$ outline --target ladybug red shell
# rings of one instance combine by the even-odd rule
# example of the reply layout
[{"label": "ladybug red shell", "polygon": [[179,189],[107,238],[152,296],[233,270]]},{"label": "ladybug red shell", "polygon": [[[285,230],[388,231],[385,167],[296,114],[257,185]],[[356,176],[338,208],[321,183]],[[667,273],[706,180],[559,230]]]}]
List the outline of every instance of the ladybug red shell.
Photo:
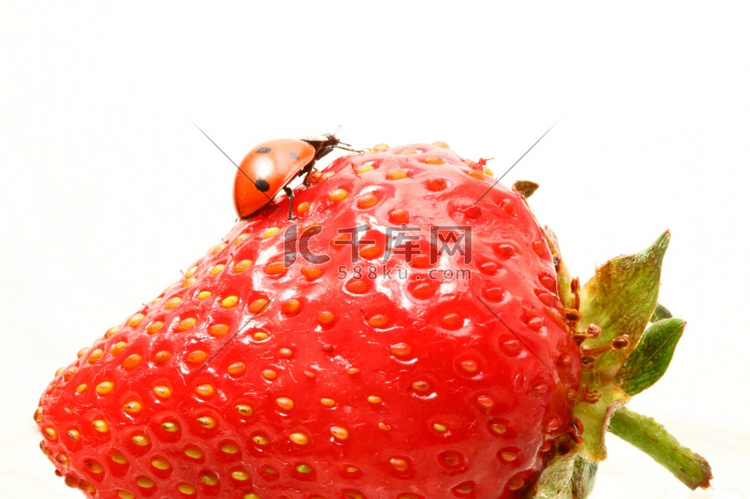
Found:
[{"label": "ladybug red shell", "polygon": [[276,139],[259,144],[241,162],[235,178],[234,191],[235,208],[240,218],[244,219],[253,216],[270,203],[279,191],[283,189],[290,198],[289,216],[292,220],[292,190],[286,186],[296,177],[305,175],[305,184],[316,161],[330,152],[341,143],[333,133],[321,136],[299,139]]}]

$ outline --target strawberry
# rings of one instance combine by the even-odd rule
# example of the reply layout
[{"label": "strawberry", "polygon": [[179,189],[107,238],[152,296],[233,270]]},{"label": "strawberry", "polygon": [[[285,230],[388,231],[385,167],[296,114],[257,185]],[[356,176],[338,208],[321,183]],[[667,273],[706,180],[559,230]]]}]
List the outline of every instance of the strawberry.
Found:
[{"label": "strawberry", "polygon": [[[35,417],[43,436],[41,447],[68,484],[95,498],[173,497],[272,498],[375,498],[510,497],[586,491],[594,462],[602,459],[600,435],[631,391],[649,386],[661,372],[642,375],[636,347],[656,305],[655,283],[668,234],[633,262],[611,261],[583,288],[568,274],[551,233],[541,228],[527,206],[528,185],[512,191],[494,183],[482,163],[465,160],[440,144],[376,149],[339,159],[294,193],[294,221],[288,220],[286,196],[253,218],[242,220],[174,284],[78,354],[78,360],[59,371],[41,398]],[[642,298],[628,309],[628,325],[609,312],[617,299],[632,299],[616,275],[637,281]],[[622,423],[624,433],[638,423]]]}]

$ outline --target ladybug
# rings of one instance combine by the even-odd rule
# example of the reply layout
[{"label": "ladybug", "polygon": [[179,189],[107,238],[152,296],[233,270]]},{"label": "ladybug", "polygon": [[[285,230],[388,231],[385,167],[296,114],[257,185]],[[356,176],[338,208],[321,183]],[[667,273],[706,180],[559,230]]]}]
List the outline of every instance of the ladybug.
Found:
[{"label": "ladybug", "polygon": [[314,163],[336,148],[351,150],[333,134],[324,135],[297,139],[277,139],[261,143],[244,158],[238,167],[234,185],[234,200],[237,213],[242,220],[253,217],[271,202],[282,188],[289,198],[289,219],[294,220],[292,213],[293,191],[287,185],[296,177],[305,176],[304,182],[307,186]]}]

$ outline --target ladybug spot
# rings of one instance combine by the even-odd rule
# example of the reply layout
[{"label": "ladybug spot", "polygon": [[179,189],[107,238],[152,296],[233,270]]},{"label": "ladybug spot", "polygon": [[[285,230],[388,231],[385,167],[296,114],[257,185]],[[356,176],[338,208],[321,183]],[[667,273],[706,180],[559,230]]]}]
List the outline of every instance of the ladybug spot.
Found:
[{"label": "ladybug spot", "polygon": [[290,158],[294,160],[300,159],[297,153],[293,151],[290,151],[289,154]]},{"label": "ladybug spot", "polygon": [[270,186],[268,182],[264,179],[256,179],[255,184],[256,188],[262,192],[267,192],[270,188]]},{"label": "ladybug spot", "polygon": [[261,154],[266,154],[270,152],[272,148],[268,147],[262,147],[257,150],[256,149],[256,153]]}]

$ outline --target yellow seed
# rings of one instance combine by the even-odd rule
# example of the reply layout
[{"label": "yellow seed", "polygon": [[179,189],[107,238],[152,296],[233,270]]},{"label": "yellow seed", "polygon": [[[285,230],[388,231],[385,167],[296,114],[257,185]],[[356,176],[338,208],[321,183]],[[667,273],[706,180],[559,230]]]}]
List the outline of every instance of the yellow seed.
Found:
[{"label": "yellow seed", "polygon": [[167,310],[171,310],[178,306],[182,301],[182,298],[176,296],[167,300],[164,305],[164,309]]},{"label": "yellow seed", "polygon": [[299,214],[303,214],[310,210],[310,202],[306,201],[301,203],[297,206],[297,211]]},{"label": "yellow seed", "polygon": [[249,312],[254,313],[256,313],[262,310],[268,304],[268,300],[266,299],[261,298],[254,301],[250,304],[248,308]]},{"label": "yellow seed", "polygon": [[106,421],[101,419],[97,419],[97,420],[92,421],[92,425],[95,431],[102,433],[106,433],[109,432],[109,425]]},{"label": "yellow seed", "polygon": [[375,170],[375,166],[372,164],[365,164],[358,166],[354,167],[354,170],[356,174],[361,174],[369,172]]},{"label": "yellow seed", "polygon": [[338,202],[342,201],[347,198],[349,193],[346,190],[342,189],[334,189],[329,195],[329,200],[333,202]]},{"label": "yellow seed", "polygon": [[112,461],[118,464],[127,464],[128,462],[127,458],[120,452],[115,450],[109,456]]},{"label": "yellow seed", "polygon": [[375,152],[382,152],[387,150],[391,147],[384,143],[380,143],[373,146],[371,150]]},{"label": "yellow seed", "polygon": [[354,375],[358,373],[359,373],[360,370],[357,368],[349,367],[351,368],[346,369],[346,373],[350,375]]},{"label": "yellow seed", "polygon": [[483,171],[485,175],[487,175],[491,177],[495,176],[494,175],[493,171],[489,168],[487,167],[483,167]]},{"label": "yellow seed", "polygon": [[98,474],[102,473],[104,470],[103,466],[98,462],[93,460],[86,460],[85,464],[88,470],[89,470],[93,473]]},{"label": "yellow seed", "polygon": [[197,280],[195,277],[194,277],[190,277],[192,278],[185,279],[182,284],[181,287],[185,288],[188,287],[198,281]]},{"label": "yellow seed", "polygon": [[134,400],[128,402],[124,404],[123,409],[126,412],[132,414],[136,414],[141,412],[143,408],[142,404],[138,401]]},{"label": "yellow seed", "polygon": [[513,491],[521,489],[524,486],[525,482],[522,477],[515,477],[508,482],[508,488]]},{"label": "yellow seed", "polygon": [[373,194],[366,194],[358,198],[357,203],[357,207],[361,209],[366,209],[375,206],[379,201],[378,197]]},{"label": "yellow seed", "polygon": [[229,442],[224,444],[220,447],[221,451],[227,454],[237,454],[240,452],[240,448],[237,444],[232,442]]},{"label": "yellow seed", "polygon": [[235,306],[239,300],[237,296],[233,295],[230,295],[222,300],[221,302],[221,306],[225,308],[230,308]]},{"label": "yellow seed", "polygon": [[253,442],[258,445],[262,446],[266,446],[270,443],[268,438],[263,435],[256,435],[252,437]]},{"label": "yellow seed", "polygon": [[437,142],[433,142],[433,144],[434,146],[446,149],[449,149],[449,145],[446,143],[442,141],[435,141]]},{"label": "yellow seed", "polygon": [[295,433],[290,434],[289,439],[294,443],[300,445],[305,445],[309,443],[309,437],[303,433],[297,432]]},{"label": "yellow seed", "polygon": [[73,441],[79,441],[82,439],[81,435],[79,431],[75,429],[68,429],[70,430],[66,431],[66,436]]},{"label": "yellow seed", "polygon": [[215,275],[220,273],[221,272],[222,272],[226,265],[222,264],[216,264],[218,265],[214,265],[209,271],[210,276],[211,275]]},{"label": "yellow seed", "polygon": [[169,433],[174,433],[178,432],[180,428],[178,424],[176,422],[170,421],[166,421],[161,424],[162,429]]},{"label": "yellow seed", "polygon": [[195,487],[189,484],[185,483],[180,483],[177,487],[178,491],[186,495],[192,495],[196,494],[197,491]]},{"label": "yellow seed", "polygon": [[198,293],[197,297],[199,300],[203,300],[211,296],[212,293],[209,291],[202,291]]},{"label": "yellow seed", "polygon": [[231,375],[235,376],[239,376],[245,373],[246,369],[246,364],[242,362],[231,363],[227,368],[227,372]]},{"label": "yellow seed", "polygon": [[400,154],[408,155],[412,155],[422,152],[412,148],[408,148],[401,151]]},{"label": "yellow seed", "polygon": [[295,469],[300,473],[304,474],[308,474],[312,472],[313,470],[311,466],[307,464],[303,463],[298,465],[297,465]]},{"label": "yellow seed", "polygon": [[507,462],[511,462],[515,461],[518,457],[518,453],[516,451],[507,449],[505,450],[501,450],[499,454],[502,459]]},{"label": "yellow seed", "polygon": [[260,499],[260,496],[257,494],[253,492],[245,494],[244,494],[242,499]]},{"label": "yellow seed", "polygon": [[54,428],[50,427],[46,427],[43,432],[48,439],[52,440],[56,440],[58,437],[57,431]]},{"label": "yellow seed", "polygon": [[214,475],[208,474],[202,474],[199,479],[203,484],[211,486],[218,484],[219,482],[218,477],[217,479]]},{"label": "yellow seed", "polygon": [[301,306],[300,300],[296,299],[290,299],[282,304],[281,309],[284,314],[290,315],[298,312]]},{"label": "yellow seed", "polygon": [[382,398],[378,396],[372,395],[367,397],[367,401],[373,404],[379,404],[382,402]]},{"label": "yellow seed", "polygon": [[335,319],[335,317],[333,313],[329,311],[324,311],[317,314],[317,321],[322,325],[329,325],[333,323]]},{"label": "yellow seed", "polygon": [[158,385],[153,388],[153,393],[159,398],[163,399],[168,398],[172,395],[172,391],[171,387],[162,385]]},{"label": "yellow seed", "polygon": [[199,448],[195,447],[188,447],[183,451],[186,456],[193,459],[200,459],[203,457],[203,453]]},{"label": "yellow seed", "polygon": [[398,343],[391,346],[391,352],[395,355],[401,357],[405,357],[411,354],[411,348],[408,344],[404,343]]},{"label": "yellow seed", "polygon": [[492,431],[498,434],[503,434],[507,431],[507,427],[503,423],[497,422],[493,422],[489,424]]},{"label": "yellow seed", "polygon": [[240,415],[245,416],[251,416],[253,413],[253,409],[250,405],[246,404],[236,404],[235,409]]},{"label": "yellow seed", "polygon": [[433,428],[437,431],[441,432],[445,432],[447,429],[448,428],[444,425],[439,423],[435,423],[434,425],[433,423]]},{"label": "yellow seed", "polygon": [[265,268],[265,272],[270,275],[276,275],[280,274],[285,270],[285,266],[283,261],[274,261],[267,264]]},{"label": "yellow seed", "polygon": [[154,468],[161,470],[165,470],[170,469],[171,465],[166,459],[161,457],[157,457],[157,458],[152,459],[151,464]]},{"label": "yellow seed", "polygon": [[[468,172],[468,175],[473,178],[484,181],[485,179],[485,175],[482,171],[476,170],[472,170]],[[432,190],[434,189],[429,189]]]},{"label": "yellow seed", "polygon": [[146,329],[147,333],[150,334],[154,334],[160,331],[164,325],[165,324],[161,321],[153,321]]},{"label": "yellow seed", "polygon": [[238,481],[245,481],[249,480],[250,477],[248,473],[242,470],[236,470],[231,472],[231,477]]},{"label": "yellow seed", "polygon": [[385,177],[389,180],[396,180],[403,179],[407,177],[407,173],[404,170],[400,169],[396,169],[389,171]]},{"label": "yellow seed", "polygon": [[355,466],[347,466],[345,469],[346,472],[351,473],[357,473],[359,470],[360,469]]},{"label": "yellow seed", "polygon": [[225,243],[220,243],[213,247],[210,251],[212,255],[216,255],[224,249],[228,245]]},{"label": "yellow seed", "polygon": [[266,369],[261,371],[261,376],[268,380],[272,380],[276,378],[277,376],[277,372],[271,369]]},{"label": "yellow seed", "polygon": [[292,357],[293,353],[292,349],[287,348],[283,347],[279,349],[279,353],[281,357],[288,358]]},{"label": "yellow seed", "polygon": [[426,157],[421,161],[426,164],[436,165],[440,165],[444,164],[444,162],[441,157],[433,156],[429,156],[431,157]]},{"label": "yellow seed", "polygon": [[188,279],[194,276],[196,272],[198,267],[196,266],[192,266],[185,272],[184,276],[187,280]]},{"label": "yellow seed", "polygon": [[228,331],[229,327],[225,324],[216,324],[208,327],[208,332],[211,336],[218,337],[224,336]]},{"label": "yellow seed", "polygon": [[321,401],[321,404],[327,407],[332,407],[336,405],[336,401],[334,399],[330,398],[321,398],[320,403]]},{"label": "yellow seed", "polygon": [[177,327],[178,332],[179,331],[184,331],[188,330],[194,326],[196,322],[196,318],[187,318],[180,321],[180,322]]},{"label": "yellow seed", "polygon": [[392,428],[392,426],[383,422],[379,422],[378,424],[378,428],[384,431],[390,431]]},{"label": "yellow seed", "polygon": [[249,233],[242,233],[235,239],[233,244],[236,246],[242,243],[242,241],[243,241],[249,237]]},{"label": "yellow seed", "polygon": [[88,357],[87,361],[91,364],[92,364],[99,360],[103,355],[103,350],[99,348],[95,348],[97,349],[92,350]]},{"label": "yellow seed", "polygon": [[398,471],[402,472],[407,470],[409,466],[407,461],[405,459],[401,458],[394,457],[389,460],[389,462],[394,469]]},{"label": "yellow seed", "polygon": [[132,493],[126,490],[122,490],[118,491],[118,498],[121,499],[134,499],[135,497]]},{"label": "yellow seed", "polygon": [[171,357],[171,352],[167,350],[163,350],[158,352],[154,355],[154,361],[157,363],[166,363]]},{"label": "yellow seed", "polygon": [[385,327],[388,323],[388,317],[383,314],[376,314],[368,319],[368,323],[371,327],[380,328]]},{"label": "yellow seed", "polygon": [[288,411],[293,409],[294,407],[294,402],[291,398],[287,397],[278,397],[276,400],[276,404],[283,410]]},{"label": "yellow seed", "polygon": [[248,269],[252,264],[252,260],[245,259],[238,262],[234,264],[233,268],[233,272],[236,273],[241,273]]},{"label": "yellow seed", "polygon": [[263,232],[261,237],[264,239],[267,239],[272,237],[277,234],[280,230],[280,228],[278,227],[271,227],[269,228],[268,228]]},{"label": "yellow seed", "polygon": [[151,488],[155,486],[155,485],[154,481],[147,477],[139,477],[136,481],[137,485],[143,488]]},{"label": "yellow seed", "polygon": [[122,366],[127,369],[131,369],[139,365],[142,359],[141,355],[135,354],[131,354],[123,360]]},{"label": "yellow seed", "polygon": [[213,417],[209,416],[202,416],[197,418],[197,423],[202,427],[206,429],[212,429],[217,425],[216,421]]},{"label": "yellow seed", "polygon": [[84,347],[78,351],[77,356],[79,358],[81,358],[87,354],[91,349],[90,347]]},{"label": "yellow seed", "polygon": [[120,330],[120,326],[115,326],[110,328],[105,332],[104,337],[106,339],[110,338]]},{"label": "yellow seed", "polygon": [[330,431],[334,438],[338,439],[339,440],[346,440],[349,436],[348,432],[345,428],[337,426],[330,427]]},{"label": "yellow seed", "polygon": [[145,315],[141,313],[135,313],[129,320],[128,324],[130,327],[135,328],[144,319]]},{"label": "yellow seed", "polygon": [[135,436],[131,437],[131,441],[136,445],[143,447],[148,446],[150,442],[150,439],[144,435],[133,435]]},{"label": "yellow seed", "polygon": [[198,385],[195,389],[196,394],[203,397],[209,397],[215,393],[215,391],[214,387],[210,384],[200,384],[202,385]]},{"label": "yellow seed", "polygon": [[473,373],[477,372],[478,368],[478,365],[476,361],[472,360],[465,360],[460,362],[460,367],[468,373]]},{"label": "yellow seed", "polygon": [[87,384],[81,384],[76,387],[76,392],[79,394],[84,392],[87,390],[88,386]]},{"label": "yellow seed", "polygon": [[186,360],[189,363],[200,363],[204,361],[207,357],[207,353],[200,350],[195,351],[191,352],[187,355]]},{"label": "yellow seed", "polygon": [[315,267],[306,267],[301,269],[301,273],[305,276],[305,278],[312,281],[318,278],[322,273],[322,269]]},{"label": "yellow seed", "polygon": [[127,345],[127,342],[123,341],[121,341],[112,346],[110,350],[110,352],[111,356],[115,356],[122,352]]},{"label": "yellow seed", "polygon": [[269,334],[265,332],[261,331],[256,331],[258,332],[253,333],[253,338],[258,341],[266,340],[269,336]]}]

